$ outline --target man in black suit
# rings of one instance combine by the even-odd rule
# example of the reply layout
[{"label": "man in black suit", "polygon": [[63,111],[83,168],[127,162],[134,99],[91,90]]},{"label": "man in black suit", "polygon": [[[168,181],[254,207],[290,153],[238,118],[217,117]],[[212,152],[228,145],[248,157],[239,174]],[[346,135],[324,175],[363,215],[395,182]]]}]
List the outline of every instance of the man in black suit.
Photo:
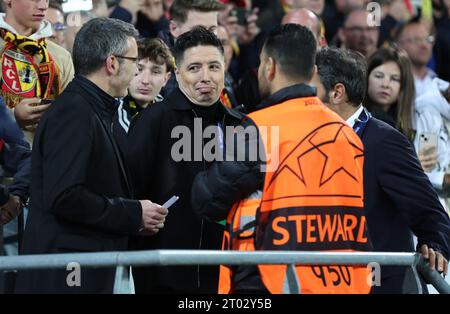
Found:
[{"label": "man in black suit", "polygon": [[[138,52],[135,37],[137,33],[133,26],[121,21],[106,18],[92,19],[82,27],[75,40],[73,54],[76,76],[63,93],[50,107],[39,124],[34,143],[32,162],[31,204],[21,254],[71,253],[127,250],[128,236],[140,233],[155,234],[162,227],[167,210],[147,200],[133,200],[124,162],[112,135],[113,117],[118,107],[114,97],[126,96],[128,85],[135,73]],[[60,270],[39,270],[19,272],[16,288],[16,292],[49,293],[113,293],[114,268],[89,269],[81,267],[78,278],[68,276],[72,271]]]},{"label": "man in black suit", "polygon": [[[375,251],[396,252],[414,251],[412,232],[418,237],[418,249],[430,263],[430,267],[447,274],[450,238],[450,219],[440,204],[438,197],[424,172],[410,143],[402,134],[385,123],[372,117],[361,104],[366,90],[366,65],[362,55],[351,51],[327,48],[318,53],[316,63],[319,71],[311,83],[317,86],[319,98],[334,111],[350,124],[361,138],[365,148],[364,177],[364,185],[365,207],[370,237]],[[402,289],[406,267],[390,266],[381,268],[381,286],[375,286],[372,293],[398,293],[407,292]]]}]

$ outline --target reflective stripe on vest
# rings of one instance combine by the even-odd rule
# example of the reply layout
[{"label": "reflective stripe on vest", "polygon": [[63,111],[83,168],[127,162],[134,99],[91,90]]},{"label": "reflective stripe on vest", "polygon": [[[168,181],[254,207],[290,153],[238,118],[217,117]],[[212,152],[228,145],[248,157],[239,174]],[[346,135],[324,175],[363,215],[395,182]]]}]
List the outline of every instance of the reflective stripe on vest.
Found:
[{"label": "reflective stripe on vest", "polygon": [[[252,113],[248,116],[253,120],[262,134],[272,134],[267,128],[279,127],[279,140],[267,140],[262,136],[266,157],[273,153],[271,145],[277,145],[279,165],[265,173],[264,187],[260,200],[248,199],[238,202],[229,213],[227,233],[224,237],[224,249],[248,251],[259,250],[301,251],[330,251],[349,252],[370,250],[363,206],[363,147],[359,138],[345,122],[327,108],[315,96],[291,100]],[[365,266],[300,266],[290,269],[285,265],[258,265],[262,280],[267,289],[272,293],[368,293],[371,287],[365,282],[369,273]],[[226,293],[230,291],[231,272],[221,267],[219,293]],[[246,229],[254,217],[258,219],[256,229],[252,228]]]}]

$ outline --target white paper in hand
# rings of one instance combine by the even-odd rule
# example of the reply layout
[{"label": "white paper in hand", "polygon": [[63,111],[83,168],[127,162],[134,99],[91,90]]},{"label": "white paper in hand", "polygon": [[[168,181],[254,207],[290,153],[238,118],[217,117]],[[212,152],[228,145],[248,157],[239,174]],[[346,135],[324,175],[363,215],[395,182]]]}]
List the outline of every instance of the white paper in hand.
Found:
[{"label": "white paper in hand", "polygon": [[173,205],[179,198],[178,196],[172,196],[171,198],[162,205],[162,207],[167,209]]}]

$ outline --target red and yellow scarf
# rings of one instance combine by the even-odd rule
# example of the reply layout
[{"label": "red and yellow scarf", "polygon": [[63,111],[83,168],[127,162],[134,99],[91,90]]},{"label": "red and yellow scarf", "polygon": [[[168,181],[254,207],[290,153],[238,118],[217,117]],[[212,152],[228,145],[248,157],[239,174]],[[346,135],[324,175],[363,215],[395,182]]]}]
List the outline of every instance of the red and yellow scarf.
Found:
[{"label": "red and yellow scarf", "polygon": [[[1,69],[0,92],[9,108],[13,108],[24,98],[30,98],[35,97],[53,99],[57,97],[61,90],[60,76],[59,69],[48,51],[45,38],[34,40],[22,35],[15,34],[5,29],[0,28],[0,36],[5,42],[5,46],[1,52]],[[39,62],[36,62],[36,55]]]}]

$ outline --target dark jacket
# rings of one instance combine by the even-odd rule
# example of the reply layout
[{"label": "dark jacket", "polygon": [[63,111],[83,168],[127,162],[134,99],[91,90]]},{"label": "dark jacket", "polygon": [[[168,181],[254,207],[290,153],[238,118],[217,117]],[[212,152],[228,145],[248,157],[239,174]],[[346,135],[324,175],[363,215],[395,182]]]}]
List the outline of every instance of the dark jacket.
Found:
[{"label": "dark jacket", "polygon": [[441,20],[437,26],[437,31],[436,42],[434,46],[434,53],[436,60],[436,68],[438,76],[443,80],[450,81],[450,66],[448,60],[448,56],[450,52],[450,17],[446,14]]},{"label": "dark jacket", "polygon": [[[191,186],[195,176],[201,171],[206,170],[210,163],[200,155],[194,160],[195,145],[189,140],[188,144],[192,150],[188,160],[175,161],[172,152],[180,152],[180,147],[176,147],[182,137],[176,130],[190,131],[193,142],[195,137],[200,140],[198,148],[202,148],[206,143],[201,140],[200,120],[193,119],[202,117],[202,129],[209,125],[216,126],[219,122],[222,126],[236,125],[243,116],[238,113],[230,110],[217,103],[211,107],[212,111],[204,118],[202,110],[193,105],[178,88],[162,102],[154,104],[141,112],[130,127],[127,158],[137,198],[149,199],[161,205],[174,195],[181,197],[170,209],[164,227],[157,235],[149,237],[138,237],[131,242],[132,249],[220,249],[224,226],[204,220],[195,215],[191,208]],[[137,293],[216,293],[218,285],[218,266],[208,267],[200,267],[196,265],[183,267],[159,267],[133,268],[133,275]]]},{"label": "dark jacket", "polygon": [[28,199],[31,171],[31,150],[27,147],[16,144],[10,144],[6,142],[0,137],[0,165],[6,170],[14,176],[12,185],[6,186],[0,183],[0,206],[4,205],[9,200],[9,194],[13,194],[20,197],[22,202],[26,203]]},{"label": "dark jacket", "polygon": [[0,138],[4,139],[6,143],[15,144],[19,144],[25,147],[30,147],[22,131],[15,121],[13,116],[7,107],[2,97],[0,97]]},{"label": "dark jacket", "polygon": [[[127,250],[128,244],[128,236],[137,233],[142,224],[142,210],[138,201],[128,199],[132,196],[129,187],[124,163],[111,134],[113,116],[117,107],[114,99],[84,77],[76,77],[44,115],[39,124],[34,141],[32,160],[31,206],[25,231],[21,254],[32,254],[93,252]],[[107,268],[89,269],[81,267],[81,287],[70,287],[65,283],[68,273],[65,269],[57,270],[19,272],[16,292],[63,293],[112,293],[115,270]]]},{"label": "dark jacket", "polygon": [[138,10],[137,15],[136,29],[139,31],[140,36],[147,38],[152,38],[157,37],[159,32],[163,32],[164,31],[169,30],[169,22],[167,18],[163,15],[161,17],[158,21],[154,22],[149,20],[147,16],[143,13]]},{"label": "dark jacket", "polygon": [[[438,197],[422,168],[410,143],[402,134],[385,123],[374,118],[370,118],[362,134],[362,140],[365,149],[364,180],[365,207],[369,233],[375,251],[394,252],[414,252],[412,232],[418,237],[418,245],[426,244],[442,253],[448,260],[449,256],[450,232],[450,220],[439,201]],[[392,266],[381,268],[381,286],[373,288],[375,293],[401,293],[406,267]]]},{"label": "dark jacket", "polygon": [[[172,70],[172,73],[165,85],[162,89],[161,91],[161,95],[166,98],[175,90],[178,88],[178,82],[177,82],[175,73]],[[169,48],[173,51],[175,41],[173,36],[172,35],[169,30],[161,30],[158,34],[158,38],[159,38],[165,42]]]},{"label": "dark jacket", "polygon": [[[23,133],[14,120],[14,119],[5,104],[3,98],[0,97],[0,142],[4,142],[0,146],[0,166],[7,175],[13,175],[14,179],[12,184],[8,187],[0,184],[0,206],[4,204],[9,198],[9,193],[19,196],[24,204],[28,200],[31,171],[31,151],[28,143],[25,138]],[[0,173],[0,182],[1,179],[2,173]]]},{"label": "dark jacket", "polygon": [[[234,203],[239,200],[244,198],[259,189],[263,189],[264,177],[264,172],[260,172],[261,156],[255,160],[247,158],[241,161],[223,162],[215,162],[208,171],[200,173],[195,180],[192,189],[192,206],[198,215],[213,220],[219,220],[226,219],[229,211]],[[279,104],[290,99],[313,96],[316,96],[316,89],[306,84],[299,84],[285,88],[266,98],[255,110],[258,110]],[[249,141],[256,141],[260,144],[259,134],[256,134],[252,137],[248,137],[244,144],[238,146],[249,145]],[[244,128],[255,124],[250,118],[246,117],[241,124]]]}]

